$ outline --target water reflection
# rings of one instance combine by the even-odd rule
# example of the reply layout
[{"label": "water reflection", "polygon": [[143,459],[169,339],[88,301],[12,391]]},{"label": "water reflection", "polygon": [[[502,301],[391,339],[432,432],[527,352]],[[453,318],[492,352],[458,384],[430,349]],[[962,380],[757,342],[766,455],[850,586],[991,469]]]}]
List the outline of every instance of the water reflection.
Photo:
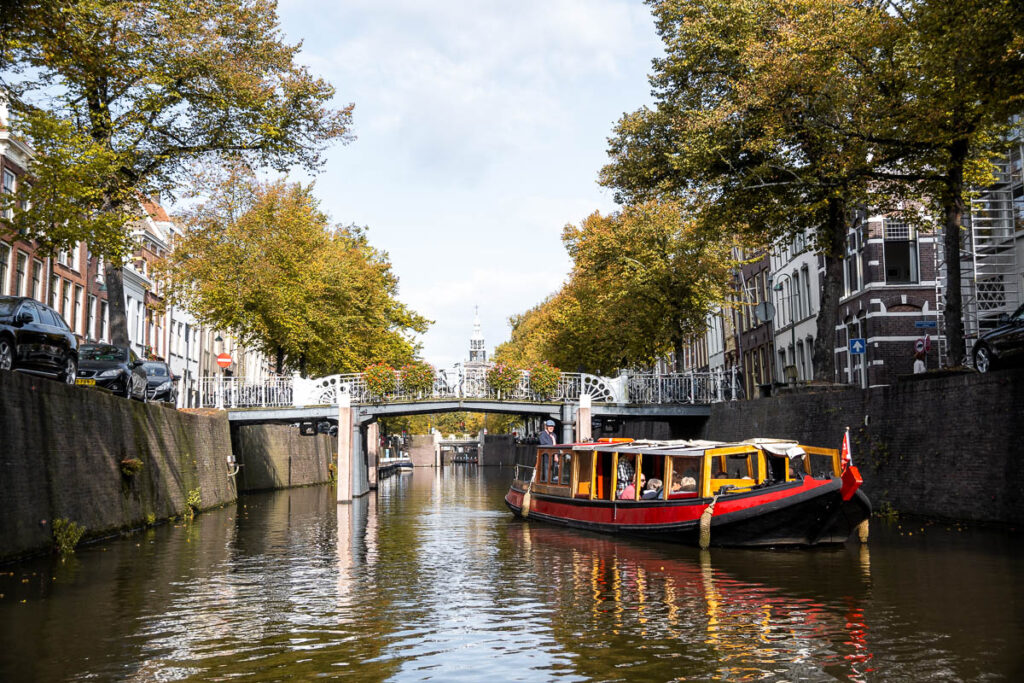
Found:
[{"label": "water reflection", "polygon": [[460,465],[444,470],[427,469],[381,481],[379,493],[339,506],[330,488],[312,488],[245,497],[238,506],[204,514],[191,524],[164,527],[85,548],[63,565],[46,559],[0,569],[0,680],[111,680],[309,679],[322,676],[364,680],[548,679],[587,680],[972,680],[1014,675],[1020,666],[1019,644],[1024,638],[1022,559],[1018,536],[975,530],[968,534],[937,528],[873,528],[870,550],[853,545],[837,550],[780,552],[715,550],[710,554],[676,546],[626,541],[512,518],[501,501],[512,471]]}]

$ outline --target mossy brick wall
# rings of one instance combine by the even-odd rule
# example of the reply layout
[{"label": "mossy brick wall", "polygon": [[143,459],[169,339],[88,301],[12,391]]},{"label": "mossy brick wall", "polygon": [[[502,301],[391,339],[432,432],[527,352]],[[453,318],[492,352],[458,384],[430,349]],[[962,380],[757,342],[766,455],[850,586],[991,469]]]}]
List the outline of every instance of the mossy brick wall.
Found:
[{"label": "mossy brick wall", "polygon": [[865,480],[864,489],[876,507],[885,502],[904,513],[960,520],[996,522],[1019,526],[1024,520],[1024,369],[984,374],[920,375],[902,379],[892,385],[871,389],[845,388],[784,394],[771,398],[714,405],[702,436],[709,439],[738,440],[757,436],[795,439],[807,444],[840,448],[844,428],[850,426],[853,457]]},{"label": "mossy brick wall", "polygon": [[302,436],[297,428],[288,425],[262,424],[255,425],[231,426],[231,437],[235,455],[241,465],[238,480],[239,490],[243,492],[268,490],[325,483],[331,480],[329,465],[334,461],[336,439],[324,434],[312,436]]},{"label": "mossy brick wall", "polygon": [[[226,415],[208,416],[187,414],[158,404],[147,405],[117,397],[104,391],[67,386],[55,381],[14,373],[0,371],[0,491],[4,492],[0,513],[0,561],[50,548],[52,520],[63,517],[86,527],[86,538],[99,537],[183,514],[189,490],[199,489],[202,508],[219,506],[237,499],[234,480],[228,476],[226,458],[232,452]],[[130,477],[123,476],[119,463],[128,457],[143,461],[142,470]]]}]

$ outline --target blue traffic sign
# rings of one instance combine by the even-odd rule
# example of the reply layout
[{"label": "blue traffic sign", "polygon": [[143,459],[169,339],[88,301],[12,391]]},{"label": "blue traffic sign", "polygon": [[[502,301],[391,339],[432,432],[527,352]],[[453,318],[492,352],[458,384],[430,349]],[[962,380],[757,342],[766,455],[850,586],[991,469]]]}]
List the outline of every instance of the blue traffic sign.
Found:
[{"label": "blue traffic sign", "polygon": [[863,338],[851,338],[849,341],[849,354],[866,354],[866,340]]},{"label": "blue traffic sign", "polygon": [[933,320],[914,321],[915,328],[937,329],[937,321]]}]

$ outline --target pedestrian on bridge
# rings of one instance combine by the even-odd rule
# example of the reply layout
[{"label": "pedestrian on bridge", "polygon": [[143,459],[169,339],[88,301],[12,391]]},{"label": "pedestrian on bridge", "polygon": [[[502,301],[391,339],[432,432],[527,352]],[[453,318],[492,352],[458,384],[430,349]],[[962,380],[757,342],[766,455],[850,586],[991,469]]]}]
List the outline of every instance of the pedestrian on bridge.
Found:
[{"label": "pedestrian on bridge", "polygon": [[539,436],[539,444],[542,446],[550,446],[555,445],[556,442],[554,436],[555,421],[549,419],[545,423],[544,429]]}]

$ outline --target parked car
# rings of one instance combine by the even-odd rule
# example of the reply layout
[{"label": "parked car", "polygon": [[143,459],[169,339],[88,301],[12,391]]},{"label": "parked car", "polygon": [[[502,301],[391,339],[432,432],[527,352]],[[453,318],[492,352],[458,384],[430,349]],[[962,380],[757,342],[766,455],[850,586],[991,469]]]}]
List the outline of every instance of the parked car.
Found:
[{"label": "parked car", "polygon": [[973,352],[975,368],[980,372],[987,372],[991,369],[1024,361],[1024,304],[1011,315],[1001,315],[999,326],[981,335],[975,343]]},{"label": "parked car", "polygon": [[179,378],[171,372],[169,366],[164,361],[144,361],[143,368],[146,373],[148,382],[148,400],[153,401],[164,401],[176,405],[178,393],[176,384]]},{"label": "parked car", "polygon": [[108,389],[125,398],[134,398],[144,402],[148,400],[148,380],[143,367],[144,363],[130,347],[107,344],[83,344],[79,349],[79,365],[76,383],[80,385],[99,386]]},{"label": "parked car", "polygon": [[26,297],[0,296],[0,370],[17,370],[29,373],[54,377],[69,384],[75,383],[78,364],[78,340],[60,315],[48,306]]}]

